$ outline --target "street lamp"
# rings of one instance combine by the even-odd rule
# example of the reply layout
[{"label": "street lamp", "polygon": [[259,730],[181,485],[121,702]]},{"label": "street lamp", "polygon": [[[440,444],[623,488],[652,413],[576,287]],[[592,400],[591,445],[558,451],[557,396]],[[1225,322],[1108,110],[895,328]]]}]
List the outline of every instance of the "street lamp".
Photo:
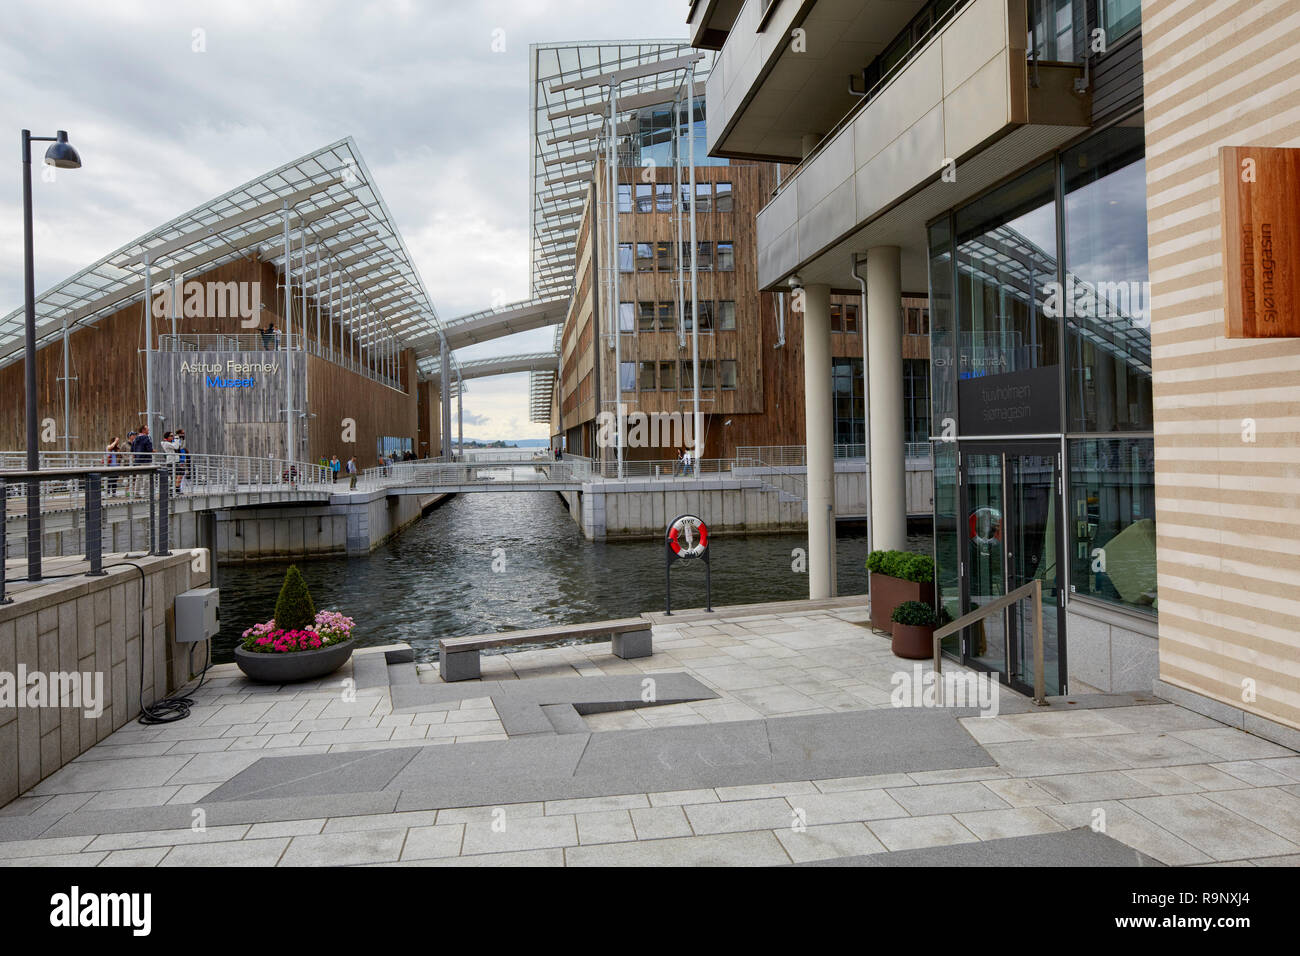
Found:
[{"label": "street lamp", "polygon": [[[26,435],[26,468],[32,472],[39,470],[35,320],[33,225],[31,181],[31,142],[51,142],[45,154],[45,163],[57,168],[72,169],[81,167],[79,155],[69,142],[66,131],[58,130],[55,137],[37,137],[25,128],[22,132],[24,231],[25,339]],[[34,581],[41,579],[40,493],[38,478],[29,478],[27,483],[28,579]]]}]

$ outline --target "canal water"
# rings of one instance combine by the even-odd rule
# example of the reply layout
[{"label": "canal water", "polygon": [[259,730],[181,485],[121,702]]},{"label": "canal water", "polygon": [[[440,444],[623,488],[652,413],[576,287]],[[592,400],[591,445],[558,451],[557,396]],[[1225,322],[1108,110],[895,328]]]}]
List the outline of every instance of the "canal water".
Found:
[{"label": "canal water", "polygon": [[[318,609],[337,609],[355,618],[361,646],[407,642],[422,661],[436,658],[438,638],[615,618],[664,609],[664,550],[660,541],[592,542],[585,540],[558,494],[531,492],[460,495],[443,504],[366,557],[315,559],[299,563]],[[796,570],[795,549],[806,548],[806,536],[799,534],[717,536],[710,540],[713,606],[806,598],[807,575]],[[213,648],[215,662],[230,661],[243,629],[271,617],[287,563],[224,565],[219,569],[222,630]],[[841,525],[837,538],[839,594],[866,594],[866,531]],[[672,571],[674,608],[704,607],[704,565],[697,561],[680,561]],[[910,549],[930,552],[929,535],[909,538]]]}]

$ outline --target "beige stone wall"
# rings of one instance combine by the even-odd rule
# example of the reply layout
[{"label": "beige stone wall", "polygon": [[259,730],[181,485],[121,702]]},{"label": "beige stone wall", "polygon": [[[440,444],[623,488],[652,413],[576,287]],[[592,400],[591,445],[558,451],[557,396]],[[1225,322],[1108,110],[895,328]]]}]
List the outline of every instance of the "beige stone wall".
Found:
[{"label": "beige stone wall", "polygon": [[[1143,0],[1149,239],[1153,311],[1152,333],[1156,429],[1160,676],[1163,680],[1292,727],[1300,727],[1300,340],[1225,340],[1218,151],[1224,145],[1300,147],[1300,5],[1293,0]],[[1243,442],[1243,419],[1254,419],[1256,440]],[[1242,693],[1247,681],[1255,683],[1255,700]]]},{"label": "beige stone wall", "polygon": [[[145,570],[144,632],[142,641],[139,610],[141,578],[131,567],[107,567],[122,556],[105,555],[106,576],[55,579],[13,595],[13,603],[0,606],[0,673],[17,675],[21,664],[28,672],[103,673],[103,713],[97,718],[86,717],[80,707],[0,707],[0,807],[138,716],[141,696],[148,704],[178,689],[190,679],[189,648],[193,646],[194,668],[201,668],[207,652],[204,645],[175,644],[174,596],[190,588],[204,586],[210,578],[206,554],[186,551],[162,558],[130,558]],[[10,562],[11,574],[26,572],[15,562]],[[141,659],[143,648],[143,694]]]}]

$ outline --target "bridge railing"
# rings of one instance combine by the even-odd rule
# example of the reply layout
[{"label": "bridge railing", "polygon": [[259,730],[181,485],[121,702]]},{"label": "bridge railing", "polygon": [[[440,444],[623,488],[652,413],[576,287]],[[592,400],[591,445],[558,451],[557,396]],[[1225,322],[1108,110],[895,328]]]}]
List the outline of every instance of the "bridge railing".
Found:
[{"label": "bridge railing", "polygon": [[[558,462],[548,458],[531,459],[443,462],[431,461],[398,462],[365,470],[360,474],[359,487],[371,489],[390,487],[450,487],[474,484],[549,483],[559,484],[590,481],[592,477],[592,467],[589,461],[564,459]],[[509,477],[491,474],[499,469],[510,471]]]},{"label": "bridge railing", "polygon": [[[113,504],[116,500],[143,496],[139,480],[129,478],[121,469],[142,466],[161,470],[167,474],[171,498],[252,490],[322,489],[332,485],[330,469],[320,465],[281,459],[199,454],[173,460],[165,453],[136,454],[129,452],[50,451],[39,454],[40,470],[94,470],[102,475],[104,504]],[[85,496],[82,480],[74,476],[43,480],[42,509],[55,511],[78,507],[76,502]],[[1,451],[0,470],[15,471],[25,469],[25,452]]]}]

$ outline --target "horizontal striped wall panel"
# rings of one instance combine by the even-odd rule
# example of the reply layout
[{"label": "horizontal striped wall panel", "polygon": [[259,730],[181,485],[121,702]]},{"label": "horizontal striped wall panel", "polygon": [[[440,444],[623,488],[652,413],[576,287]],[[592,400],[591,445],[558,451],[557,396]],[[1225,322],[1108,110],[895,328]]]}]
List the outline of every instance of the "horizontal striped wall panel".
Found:
[{"label": "horizontal striped wall panel", "polygon": [[[1300,340],[1225,340],[1218,151],[1222,145],[1300,147],[1300,7],[1292,0],[1143,0],[1143,44],[1155,423],[1160,675],[1166,681],[1292,727],[1300,728],[1300,397]],[[1255,442],[1242,440],[1243,421],[1254,422]]]}]

